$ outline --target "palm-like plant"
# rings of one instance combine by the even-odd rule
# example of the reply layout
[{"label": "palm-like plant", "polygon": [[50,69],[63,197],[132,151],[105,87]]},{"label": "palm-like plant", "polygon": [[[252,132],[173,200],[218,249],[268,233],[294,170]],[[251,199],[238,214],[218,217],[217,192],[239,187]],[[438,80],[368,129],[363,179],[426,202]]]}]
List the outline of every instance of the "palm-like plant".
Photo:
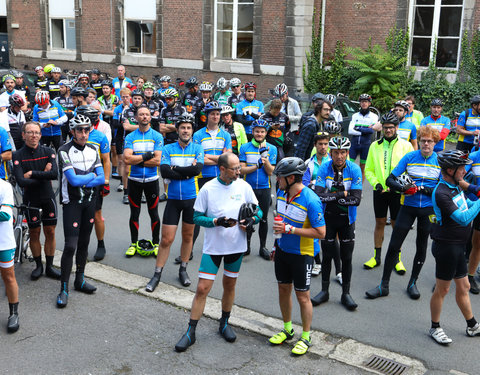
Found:
[{"label": "palm-like plant", "polygon": [[356,94],[368,93],[373,96],[375,106],[381,110],[385,110],[391,107],[394,101],[400,96],[404,94],[403,92],[407,77],[407,71],[405,70],[406,56],[396,56],[379,45],[369,46],[366,50],[359,48],[352,48],[348,50],[349,54],[354,58],[347,60],[350,66],[359,71],[359,77],[356,81],[353,88]]}]

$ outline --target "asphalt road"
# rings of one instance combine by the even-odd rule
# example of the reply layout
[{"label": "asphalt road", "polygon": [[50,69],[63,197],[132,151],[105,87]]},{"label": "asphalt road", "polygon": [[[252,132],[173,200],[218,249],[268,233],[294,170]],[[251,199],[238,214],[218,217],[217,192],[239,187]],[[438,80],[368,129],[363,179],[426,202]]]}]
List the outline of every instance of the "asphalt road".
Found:
[{"label": "asphalt road", "polygon": [[[415,250],[415,230],[411,231],[403,246],[402,259],[407,269],[406,276],[392,275],[389,297],[371,301],[364,298],[366,290],[379,284],[383,267],[367,271],[361,265],[373,255],[373,239],[374,219],[371,186],[364,182],[364,196],[358,211],[351,292],[359,306],[357,312],[348,312],[339,302],[342,288],[332,279],[329,302],[314,309],[313,328],[336,336],[353,338],[361,342],[417,358],[435,373],[452,369],[471,374],[478,373],[479,338],[470,338],[465,335],[466,324],[455,303],[453,285],[450,294],[446,297],[441,323],[446,332],[453,340],[451,347],[443,347],[435,343],[428,335],[430,324],[429,301],[434,282],[434,261],[429,245],[427,259],[417,284],[422,296],[418,301],[409,300],[406,290]],[[236,304],[275,317],[280,317],[276,284],[272,262],[265,261],[258,256],[258,235],[254,234],[252,245],[252,254],[244,260],[237,285]],[[104,201],[104,215],[107,227],[106,238],[107,255],[103,263],[150,278],[154,271],[155,259],[136,256],[128,259],[123,255],[130,242],[128,224],[129,208],[121,203],[122,194],[114,191],[118,183],[112,182],[112,193]],[[178,280],[178,268],[173,263],[173,258],[179,254],[180,239],[177,235],[167,264],[162,275],[162,282],[181,287]],[[202,233],[194,248],[194,257],[188,268],[191,279],[195,280],[199,264],[203,239]],[[140,238],[150,238],[148,214],[143,204],[140,226]],[[474,313],[480,318],[480,296],[471,296]],[[61,224],[57,228],[57,249],[63,249],[63,230]],[[314,295],[321,290],[321,281],[319,277],[313,279],[311,291]],[[382,259],[385,255],[392,228],[386,228]],[[221,298],[221,284],[216,282],[210,296]],[[293,319],[297,324],[301,320],[298,307],[294,301]],[[90,258],[94,254],[96,247],[95,233],[91,235]],[[269,232],[268,244],[273,244],[272,236]],[[160,218],[162,217],[165,204],[161,204]],[[194,281],[189,288],[194,292],[196,285]]]},{"label": "asphalt road", "polygon": [[[93,296],[71,291],[69,305],[64,309],[55,308],[55,297],[59,283],[44,277],[35,282],[29,281],[29,268],[21,266],[17,268],[17,278],[21,287],[20,318],[20,330],[14,334],[7,334],[5,329],[0,329],[1,374],[83,374],[87,375],[114,374],[122,375],[139,374],[269,374],[367,374],[368,372],[313,353],[297,358],[290,354],[291,345],[271,347],[264,336],[236,328],[237,339],[236,343],[227,343],[218,333],[218,321],[206,318],[201,320],[197,329],[197,343],[184,353],[175,353],[174,346],[185,330],[188,320],[188,312],[157,300],[96,282],[98,289]],[[6,317],[7,300],[3,292],[0,298],[1,325]]]}]

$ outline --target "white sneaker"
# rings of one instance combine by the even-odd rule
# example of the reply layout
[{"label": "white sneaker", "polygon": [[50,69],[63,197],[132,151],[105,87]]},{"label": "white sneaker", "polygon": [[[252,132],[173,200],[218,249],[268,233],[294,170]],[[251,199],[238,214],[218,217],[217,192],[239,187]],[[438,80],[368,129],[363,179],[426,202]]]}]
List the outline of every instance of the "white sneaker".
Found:
[{"label": "white sneaker", "polygon": [[480,323],[475,323],[477,324],[473,327],[472,328],[468,327],[467,326],[466,331],[467,335],[472,337],[475,336],[479,336],[480,334]]},{"label": "white sneaker", "polygon": [[321,272],[321,264],[314,264],[312,271],[312,276],[318,276]]},{"label": "white sneaker", "polygon": [[[452,339],[449,338],[445,333],[441,327],[437,327],[439,328],[430,328],[429,334],[436,342],[442,345],[447,345],[451,343],[452,343]],[[467,335],[468,333],[468,327],[467,329]]]},{"label": "white sneaker", "polygon": [[335,278],[336,281],[341,285],[342,285],[343,281],[342,277],[342,273],[341,272],[337,274]]},{"label": "white sneaker", "polygon": [[117,187],[116,191],[117,189],[117,192],[123,192],[124,188],[123,184],[121,184]]}]

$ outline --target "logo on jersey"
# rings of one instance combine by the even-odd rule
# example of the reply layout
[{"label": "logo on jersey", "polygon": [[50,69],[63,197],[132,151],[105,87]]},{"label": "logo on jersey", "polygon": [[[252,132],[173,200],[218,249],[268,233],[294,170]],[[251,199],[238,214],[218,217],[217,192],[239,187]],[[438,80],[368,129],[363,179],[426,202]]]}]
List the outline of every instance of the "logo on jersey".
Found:
[{"label": "logo on jersey", "polygon": [[38,220],[38,218],[37,217],[33,217],[32,220],[34,222]]},{"label": "logo on jersey", "polygon": [[53,154],[50,156],[54,159],[57,157],[55,156],[57,155]]},{"label": "logo on jersey", "polygon": [[51,212],[49,215],[49,217],[53,218],[55,216],[54,212]]},{"label": "logo on jersey", "polygon": [[90,223],[94,223],[94,218],[91,218],[90,221]]},{"label": "logo on jersey", "polygon": [[74,228],[77,228],[78,227],[78,223],[76,222],[74,222],[73,225]]},{"label": "logo on jersey", "polygon": [[19,165],[19,161],[17,160],[15,160],[14,164],[17,165]]}]

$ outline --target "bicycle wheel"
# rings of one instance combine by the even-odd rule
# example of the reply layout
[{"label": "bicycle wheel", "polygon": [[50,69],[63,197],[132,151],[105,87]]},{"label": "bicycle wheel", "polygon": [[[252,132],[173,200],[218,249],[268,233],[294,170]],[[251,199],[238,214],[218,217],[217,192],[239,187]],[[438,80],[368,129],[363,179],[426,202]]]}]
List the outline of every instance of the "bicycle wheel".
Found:
[{"label": "bicycle wheel", "polygon": [[32,259],[34,258],[27,255],[27,251],[29,247],[30,236],[29,233],[28,226],[24,226],[22,230],[22,239],[21,243],[22,247],[21,255],[22,263],[24,259],[34,260]]},{"label": "bicycle wheel", "polygon": [[22,248],[22,230],[21,226],[16,226],[14,229],[14,236],[16,244],[14,262],[15,264],[24,262],[23,261]]}]

